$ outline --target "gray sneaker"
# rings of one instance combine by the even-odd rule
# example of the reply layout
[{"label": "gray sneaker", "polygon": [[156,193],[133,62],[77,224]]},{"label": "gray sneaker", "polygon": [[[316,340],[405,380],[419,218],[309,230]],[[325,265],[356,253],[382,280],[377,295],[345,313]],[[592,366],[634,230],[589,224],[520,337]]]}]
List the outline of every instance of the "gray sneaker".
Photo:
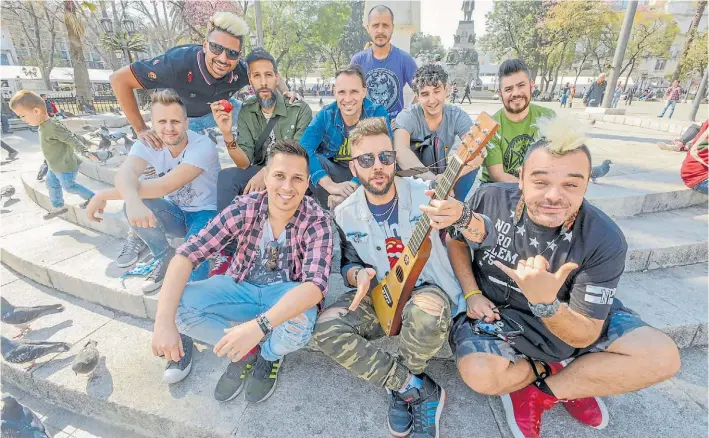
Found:
[{"label": "gray sneaker", "polygon": [[163,382],[170,384],[176,383],[186,378],[191,370],[193,351],[193,340],[186,335],[180,334],[183,346],[184,356],[177,362],[168,360],[166,366],[163,376]]},{"label": "gray sneaker", "polygon": [[62,206],[60,207],[54,207],[50,208],[44,216],[43,214],[43,219],[48,220],[65,213],[69,210],[66,206]]},{"label": "gray sneaker", "polygon": [[147,294],[159,290],[163,282],[168,265],[174,255],[174,251],[171,247],[168,252],[157,264],[147,277],[140,289]]},{"label": "gray sneaker", "polygon": [[256,403],[261,402],[270,397],[275,390],[280,366],[282,362],[282,359],[272,362],[265,359],[258,353],[256,364],[246,386],[245,399],[250,403]]},{"label": "gray sneaker", "polygon": [[140,254],[147,246],[133,231],[129,231],[126,241],[125,241],[121,251],[116,260],[117,267],[123,268],[131,266],[139,260]]},{"label": "gray sneaker", "polygon": [[219,401],[228,401],[233,399],[241,393],[247,380],[251,374],[252,370],[256,363],[259,353],[257,352],[249,355],[248,357],[237,362],[230,362],[227,368],[219,380],[215,389],[214,394],[215,399]]}]

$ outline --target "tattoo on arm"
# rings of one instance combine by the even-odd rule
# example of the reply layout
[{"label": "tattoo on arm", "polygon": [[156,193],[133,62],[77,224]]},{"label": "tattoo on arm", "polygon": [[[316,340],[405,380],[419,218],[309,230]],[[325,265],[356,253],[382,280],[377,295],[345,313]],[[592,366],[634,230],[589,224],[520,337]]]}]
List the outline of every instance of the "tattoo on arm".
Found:
[{"label": "tattoo on arm", "polygon": [[473,217],[466,228],[463,232],[464,237],[468,240],[477,243],[482,243],[487,235],[485,228],[485,224],[481,216],[473,212],[472,213]]}]

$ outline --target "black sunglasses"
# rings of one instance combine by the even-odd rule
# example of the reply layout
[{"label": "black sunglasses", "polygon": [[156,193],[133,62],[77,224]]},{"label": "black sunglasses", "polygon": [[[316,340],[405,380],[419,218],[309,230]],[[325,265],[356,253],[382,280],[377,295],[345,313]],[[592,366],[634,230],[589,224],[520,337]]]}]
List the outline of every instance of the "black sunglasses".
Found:
[{"label": "black sunglasses", "polygon": [[213,42],[208,42],[209,48],[214,55],[219,56],[222,52],[226,51],[226,55],[228,59],[233,60],[237,60],[241,53],[241,51],[227,48],[217,43]]},{"label": "black sunglasses", "polygon": [[[372,153],[366,153],[360,155],[356,157],[352,157],[351,160],[356,160],[361,167],[366,169],[372,167],[375,163],[375,155]],[[378,154],[379,161],[384,165],[387,166],[394,164],[396,160],[396,151],[391,150],[389,151],[383,151]]]}]

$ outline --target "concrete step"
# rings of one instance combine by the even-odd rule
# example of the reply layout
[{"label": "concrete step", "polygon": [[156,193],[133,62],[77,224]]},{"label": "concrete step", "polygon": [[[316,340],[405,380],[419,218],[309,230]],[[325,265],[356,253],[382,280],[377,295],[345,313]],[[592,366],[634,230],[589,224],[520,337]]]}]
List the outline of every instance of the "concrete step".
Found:
[{"label": "concrete step", "polygon": [[[72,346],[70,351],[43,359],[32,369],[2,361],[2,381],[73,414],[100,421],[129,431],[129,436],[174,437],[304,437],[390,437],[386,425],[386,399],[384,391],[360,381],[320,353],[302,350],[286,357],[276,391],[267,402],[249,406],[241,396],[223,404],[213,399],[213,388],[228,363],[212,354],[210,346],[196,345],[191,374],[182,382],[169,386],[160,382],[165,362],[152,356],[150,346],[152,325],[150,321],[116,312],[38,284],[0,266],[4,296],[17,305],[63,303],[66,310],[62,313],[48,316],[34,322],[27,338],[69,342]],[[707,427],[707,381],[706,346],[682,350],[682,370],[671,380],[639,392],[605,398],[612,420],[604,431],[592,430],[571,419],[560,406],[544,415],[543,437],[573,436],[579,438],[661,436],[679,432],[684,436],[703,436]],[[455,438],[483,435],[494,438],[511,437],[499,398],[477,395],[464,385],[451,361],[432,360],[426,371],[447,390],[447,401],[441,421],[440,436]],[[89,339],[97,341],[101,357],[96,377],[91,382],[74,374],[69,367],[75,355]],[[687,294],[687,285],[675,282],[673,298],[664,300],[658,311],[681,305],[676,295]],[[653,288],[636,295],[650,294],[657,303],[669,290],[657,291]],[[3,326],[3,333],[14,336],[16,328]],[[706,290],[706,271],[704,267],[702,288]],[[61,423],[64,429],[71,427],[65,418]],[[675,316],[681,316],[682,310],[675,309]],[[646,275],[658,275],[658,270]]]},{"label": "concrete step", "polygon": [[[696,206],[679,210],[642,214],[616,220],[625,234],[629,247],[626,268],[628,272],[703,262],[707,261],[707,223],[709,216],[704,207]],[[73,195],[65,195],[65,202],[70,208],[68,212],[60,217],[72,223],[119,238],[124,238],[129,228],[128,222],[122,212],[123,201],[109,201],[102,222],[91,222],[86,218],[85,211],[78,207],[83,201],[80,197]],[[46,185],[36,180],[35,175],[25,172],[22,176],[23,183],[28,194],[38,205],[46,210],[51,206]],[[80,175],[76,181],[95,191],[107,187],[107,185]]]}]

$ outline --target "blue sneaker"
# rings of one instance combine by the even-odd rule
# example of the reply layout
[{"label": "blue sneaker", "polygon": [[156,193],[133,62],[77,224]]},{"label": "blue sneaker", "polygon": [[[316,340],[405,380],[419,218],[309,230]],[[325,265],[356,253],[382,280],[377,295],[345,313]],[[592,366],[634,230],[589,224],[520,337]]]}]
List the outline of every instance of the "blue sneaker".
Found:
[{"label": "blue sneaker", "polygon": [[392,436],[399,437],[404,437],[408,436],[412,429],[413,425],[413,418],[411,412],[411,406],[403,400],[397,392],[387,390],[389,399],[388,422],[389,430]]},{"label": "blue sneaker", "polygon": [[410,405],[413,419],[413,429],[410,438],[439,438],[439,424],[446,397],[445,391],[428,376],[424,374],[420,376],[423,380],[423,385],[421,389],[413,388],[401,394],[401,398]]}]

